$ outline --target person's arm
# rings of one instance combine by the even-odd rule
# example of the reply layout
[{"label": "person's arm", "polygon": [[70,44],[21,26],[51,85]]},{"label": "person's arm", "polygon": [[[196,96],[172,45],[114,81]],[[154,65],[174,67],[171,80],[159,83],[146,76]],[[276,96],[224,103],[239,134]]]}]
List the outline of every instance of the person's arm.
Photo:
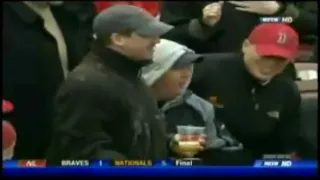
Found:
[{"label": "person's arm", "polygon": [[90,78],[78,76],[80,78],[71,78],[66,81],[60,90],[57,96],[56,110],[57,114],[55,121],[54,129],[64,135],[60,137],[60,141],[63,142],[61,149],[65,149],[68,158],[75,159],[124,159],[125,156],[113,149],[112,143],[113,139],[111,135],[107,133],[104,129],[107,124],[111,125],[114,120],[110,114],[118,107],[112,99],[113,94],[108,92],[108,82],[102,84],[92,79],[100,78],[91,76]]},{"label": "person's arm", "polygon": [[226,144],[226,142],[218,137],[217,128],[215,124],[214,125],[215,116],[214,109],[213,105],[210,104],[211,109],[207,109],[207,113],[206,114],[207,116],[205,120],[206,124],[205,126],[206,140],[206,144],[205,148],[208,149],[219,149],[225,146]]},{"label": "person's arm", "polygon": [[[227,1],[230,3],[236,6],[236,9],[241,11],[258,14],[262,16],[275,16],[292,17],[293,21],[292,26],[294,27],[301,37],[307,35],[317,35],[317,15],[318,14],[309,12],[303,9],[300,9],[290,2],[268,1]],[[311,2],[306,2],[309,3]]]},{"label": "person's arm", "polygon": [[312,35],[317,36],[317,14],[309,12],[303,9],[300,9],[293,4],[287,4],[283,13],[281,14],[282,16],[291,17],[293,18],[292,26],[293,26],[300,36]]},{"label": "person's arm", "polygon": [[277,127],[277,134],[281,145],[282,145],[281,149],[283,152],[281,153],[286,153],[290,154],[293,153],[297,153],[301,139],[300,134],[300,110],[301,98],[297,87],[292,81],[292,85],[287,89],[292,92],[288,92],[284,109],[281,115],[280,116],[280,121]]},{"label": "person's arm", "polygon": [[165,34],[163,38],[169,39],[178,42],[182,44],[188,45],[188,42],[193,41],[199,41],[208,39],[211,36],[219,29],[218,23],[213,26],[209,26],[205,24],[202,20],[202,16],[200,13],[198,18],[198,14],[194,14],[195,8],[201,12],[203,7],[201,6],[197,6],[197,4],[185,1],[174,2],[164,1],[161,8],[160,15],[160,20],[169,24],[176,26],[172,30]]},{"label": "person's arm", "polygon": [[283,153],[294,154],[301,158],[310,158],[309,154],[316,154],[317,150],[303,135],[303,129],[301,124],[307,122],[303,122],[300,116],[301,106],[301,97],[299,92],[297,86],[292,86],[292,92],[288,94],[286,106],[282,118],[280,119],[280,123],[277,129],[278,129],[280,143],[282,146]]}]

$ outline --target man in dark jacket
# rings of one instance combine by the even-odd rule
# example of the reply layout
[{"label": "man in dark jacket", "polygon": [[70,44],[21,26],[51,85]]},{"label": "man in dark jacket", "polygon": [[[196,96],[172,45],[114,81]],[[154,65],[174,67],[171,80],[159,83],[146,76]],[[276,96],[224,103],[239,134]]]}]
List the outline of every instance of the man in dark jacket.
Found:
[{"label": "man in dark jacket", "polygon": [[138,7],[129,5],[115,5],[99,13],[94,20],[93,28],[96,39],[91,52],[85,57],[83,62],[71,73],[59,91],[57,97],[57,113],[54,122],[54,132],[52,144],[48,157],[49,162],[58,163],[62,159],[123,159],[127,158],[140,159],[161,159],[167,157],[165,127],[164,122],[155,102],[149,93],[147,87],[142,83],[139,71],[141,67],[152,62],[153,48],[159,41],[159,37],[173,27],[157,20],[150,14]]},{"label": "man in dark jacket", "polygon": [[199,96],[212,101],[216,107],[216,115],[218,119],[222,120],[230,131],[239,141],[243,143],[244,147],[252,150],[256,157],[260,159],[262,154],[274,154],[298,152],[297,145],[299,142],[299,125],[300,95],[294,80],[276,74],[281,73],[285,67],[294,57],[297,52],[299,42],[297,33],[289,26],[281,23],[266,23],[257,26],[250,34],[248,38],[243,44],[243,54],[218,54],[206,55],[205,60],[196,67],[193,81],[190,88]]},{"label": "man in dark jacket", "polygon": [[44,153],[47,148],[50,137],[50,127],[52,116],[52,99],[55,94],[58,87],[68,72],[73,69],[88,51],[92,35],[91,31],[94,8],[93,4],[86,4],[81,12],[72,10],[77,6],[82,4],[60,2],[54,6],[45,1],[39,2],[25,1],[27,2],[5,2],[3,5],[3,26],[2,43],[3,53],[2,57],[3,61],[3,97],[8,100],[14,103],[15,111],[8,118],[16,128],[18,136],[15,154],[15,158],[22,159],[40,159],[44,158]]},{"label": "man in dark jacket", "polygon": [[[218,23],[213,26],[208,26],[203,20],[205,7],[209,4],[216,1],[206,1],[198,2],[184,1],[174,2],[164,1],[162,5],[160,20],[175,26],[176,27],[163,37],[185,45],[199,53],[220,52],[229,52],[240,51],[243,41],[248,35],[253,28],[253,27],[260,23],[260,17],[267,16],[289,16],[294,18],[292,25],[294,27],[301,37],[308,35],[317,35],[317,15],[306,10],[305,9],[296,7],[293,3],[285,3],[273,1],[229,1],[224,3],[222,7],[222,16]],[[194,21],[198,21],[201,26],[200,27],[202,33],[206,33],[206,38],[205,40],[193,35],[190,27],[194,25]]]}]

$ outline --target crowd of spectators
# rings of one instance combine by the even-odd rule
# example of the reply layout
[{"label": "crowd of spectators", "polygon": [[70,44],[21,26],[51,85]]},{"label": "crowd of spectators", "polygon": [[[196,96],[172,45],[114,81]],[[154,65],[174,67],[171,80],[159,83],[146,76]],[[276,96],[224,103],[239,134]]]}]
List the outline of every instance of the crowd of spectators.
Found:
[{"label": "crowd of spectators", "polygon": [[[3,101],[10,110],[4,108],[3,133],[3,159],[47,159],[54,164],[62,159],[123,159],[127,158],[154,159],[193,157],[201,158],[206,164],[244,164],[249,163],[265,154],[297,154],[302,158],[315,159],[317,152],[317,72],[318,55],[317,10],[317,1],[293,2],[263,1],[162,1],[101,1],[97,2],[35,1],[11,2],[3,2]],[[183,146],[181,134],[176,129],[180,126],[204,127],[205,131],[199,139],[199,143],[193,146]],[[292,23],[276,22],[271,23],[261,22],[261,17],[292,17]]]}]

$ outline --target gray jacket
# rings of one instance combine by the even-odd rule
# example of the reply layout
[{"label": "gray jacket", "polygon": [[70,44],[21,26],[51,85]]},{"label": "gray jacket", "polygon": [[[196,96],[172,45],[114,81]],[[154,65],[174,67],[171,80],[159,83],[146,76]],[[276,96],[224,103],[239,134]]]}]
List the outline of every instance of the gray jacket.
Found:
[{"label": "gray jacket", "polygon": [[205,131],[207,138],[206,144],[206,148],[212,148],[230,150],[239,150],[243,148],[241,143],[238,142],[226,129],[224,124],[216,120],[214,113],[214,108],[212,104],[199,97],[191,92],[192,91],[187,90],[184,94],[171,101],[168,102],[161,107],[161,111],[165,113],[169,110],[177,107],[185,103],[191,107],[200,114],[205,124]]}]

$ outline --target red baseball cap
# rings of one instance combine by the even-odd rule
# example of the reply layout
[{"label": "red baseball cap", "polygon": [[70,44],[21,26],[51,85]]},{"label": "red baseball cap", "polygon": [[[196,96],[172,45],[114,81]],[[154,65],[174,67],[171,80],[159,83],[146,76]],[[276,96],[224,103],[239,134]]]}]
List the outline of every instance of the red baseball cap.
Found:
[{"label": "red baseball cap", "polygon": [[14,108],[13,104],[9,101],[5,100],[2,100],[2,112],[5,113],[12,112]]},{"label": "red baseball cap", "polygon": [[248,40],[256,46],[256,50],[259,55],[264,56],[275,56],[284,58],[287,60],[293,61],[296,54],[298,50],[299,44],[299,37],[296,31],[288,25],[284,23],[262,23],[255,27],[249,36]]}]

